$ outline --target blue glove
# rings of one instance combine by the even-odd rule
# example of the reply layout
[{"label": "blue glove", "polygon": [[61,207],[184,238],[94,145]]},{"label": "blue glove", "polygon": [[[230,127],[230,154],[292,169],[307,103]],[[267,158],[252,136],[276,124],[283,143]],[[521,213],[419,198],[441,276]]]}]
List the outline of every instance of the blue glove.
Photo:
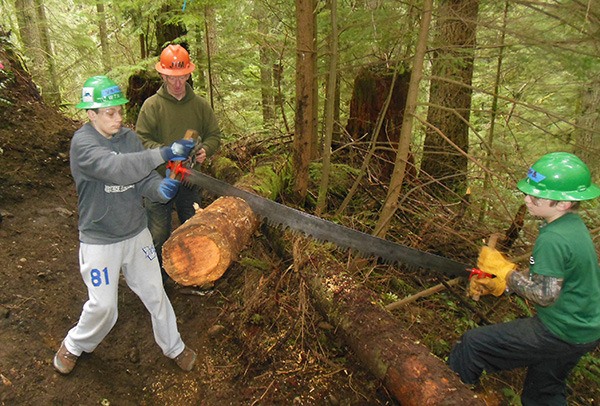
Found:
[{"label": "blue glove", "polygon": [[177,193],[180,185],[180,181],[166,177],[161,182],[159,186],[159,193],[165,198],[169,200],[173,199]]},{"label": "blue glove", "polygon": [[165,161],[182,161],[187,159],[195,144],[193,140],[182,139],[177,141],[176,141],[169,147],[161,147],[160,149],[161,155]]}]

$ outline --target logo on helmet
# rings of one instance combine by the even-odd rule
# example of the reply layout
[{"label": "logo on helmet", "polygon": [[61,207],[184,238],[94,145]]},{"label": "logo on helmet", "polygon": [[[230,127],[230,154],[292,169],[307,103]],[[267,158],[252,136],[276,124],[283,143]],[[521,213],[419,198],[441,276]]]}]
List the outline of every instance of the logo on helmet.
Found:
[{"label": "logo on helmet", "polygon": [[547,177],[539,173],[532,168],[529,168],[527,176],[528,176],[528,178],[537,183],[541,182],[542,181]]},{"label": "logo on helmet", "polygon": [[116,97],[121,97],[121,91],[119,87],[117,86],[114,86],[103,89],[102,89],[101,93],[102,97],[108,100],[112,100],[117,95]]},{"label": "logo on helmet", "polygon": [[83,87],[82,92],[82,102],[93,102],[93,96],[94,88],[92,87]]}]

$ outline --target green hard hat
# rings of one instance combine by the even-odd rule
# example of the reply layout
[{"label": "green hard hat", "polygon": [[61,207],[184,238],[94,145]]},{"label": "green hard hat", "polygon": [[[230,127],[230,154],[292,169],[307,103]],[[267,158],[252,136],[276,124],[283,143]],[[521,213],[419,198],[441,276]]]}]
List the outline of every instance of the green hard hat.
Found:
[{"label": "green hard hat", "polygon": [[532,166],[529,170],[526,178],[518,182],[517,186],[523,193],[540,198],[559,201],[580,201],[593,199],[600,196],[600,187],[593,183],[591,179],[591,174],[585,163],[575,155],[564,152],[555,152],[543,156],[536,162]]},{"label": "green hard hat", "polygon": [[82,89],[82,95],[81,100],[76,106],[76,108],[85,109],[92,109],[116,106],[125,104],[129,101],[124,96],[119,86],[112,80],[105,76],[95,76],[88,79],[85,83]]}]

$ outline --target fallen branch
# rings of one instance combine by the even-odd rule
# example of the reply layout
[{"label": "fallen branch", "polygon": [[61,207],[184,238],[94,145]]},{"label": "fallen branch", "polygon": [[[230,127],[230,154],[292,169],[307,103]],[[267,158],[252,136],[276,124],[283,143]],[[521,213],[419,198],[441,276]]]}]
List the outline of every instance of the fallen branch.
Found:
[{"label": "fallen branch", "polygon": [[392,303],[385,306],[385,310],[391,311],[396,309],[406,304],[411,303],[419,299],[439,292],[447,288],[447,286],[455,286],[465,279],[462,277],[457,277],[447,282],[446,285],[441,283],[412,295],[408,297]]}]

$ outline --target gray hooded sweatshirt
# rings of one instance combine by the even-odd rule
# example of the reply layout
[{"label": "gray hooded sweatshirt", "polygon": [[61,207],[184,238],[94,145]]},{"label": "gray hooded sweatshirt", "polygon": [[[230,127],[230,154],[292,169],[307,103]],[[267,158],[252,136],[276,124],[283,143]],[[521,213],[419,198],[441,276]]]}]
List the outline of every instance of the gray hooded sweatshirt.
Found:
[{"label": "gray hooded sweatshirt", "polygon": [[146,213],[143,204],[143,196],[153,201],[164,202],[168,201],[159,193],[159,187],[162,177],[153,169],[165,162],[158,149],[145,150],[136,133],[130,129],[123,127],[110,139],[99,133],[89,122],[76,131],[71,141],[70,154],[70,166],[78,195],[79,225],[79,237],[81,242],[91,244],[113,244],[134,237],[147,227]]}]

